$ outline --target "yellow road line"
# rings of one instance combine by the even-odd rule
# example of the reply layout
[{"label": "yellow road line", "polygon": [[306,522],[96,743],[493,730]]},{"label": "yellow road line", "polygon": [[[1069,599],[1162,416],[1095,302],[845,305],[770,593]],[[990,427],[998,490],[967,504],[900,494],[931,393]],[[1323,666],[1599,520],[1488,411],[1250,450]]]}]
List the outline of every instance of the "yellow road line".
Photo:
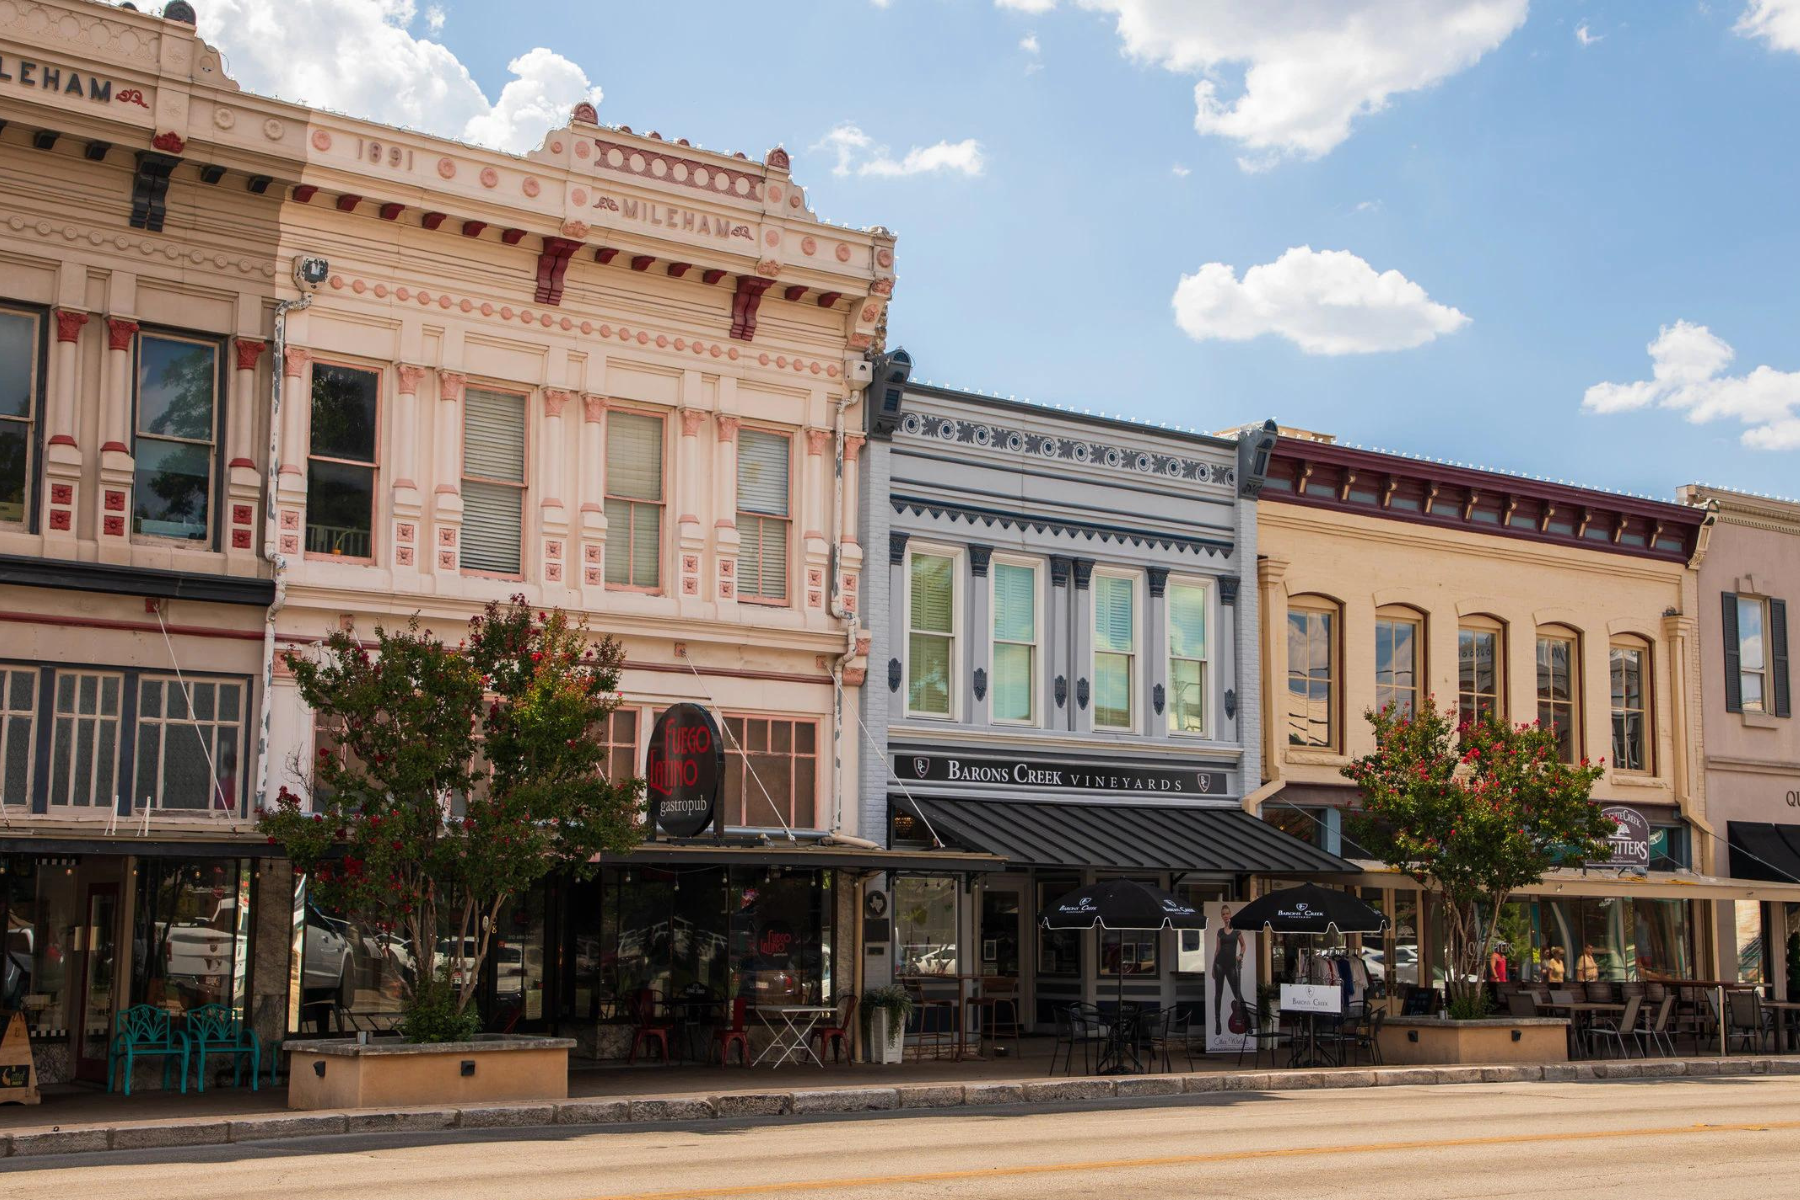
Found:
[{"label": "yellow road line", "polygon": [[889,1175],[784,1181],[776,1183],[619,1194],[590,1198],[594,1200],[701,1200],[705,1198],[750,1196],[1060,1173],[1138,1169],[1172,1166],[1455,1148],[1463,1148],[1743,1132],[1763,1132],[1800,1129],[1800,1121],[1730,1124],[1701,1124],[1648,1128],[1511,1135],[1240,1151],[996,1167]]}]

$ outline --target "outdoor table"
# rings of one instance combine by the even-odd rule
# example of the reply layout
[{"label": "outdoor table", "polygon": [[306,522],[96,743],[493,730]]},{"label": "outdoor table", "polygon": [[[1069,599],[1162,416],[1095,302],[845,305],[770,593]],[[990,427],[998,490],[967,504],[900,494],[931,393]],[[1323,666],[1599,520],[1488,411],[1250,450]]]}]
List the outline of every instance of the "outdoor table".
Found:
[{"label": "outdoor table", "polygon": [[[774,1007],[758,1006],[755,1010],[757,1017],[771,1033],[771,1040],[752,1065],[759,1065],[773,1056],[771,1066],[778,1067],[789,1062],[811,1058],[816,1065],[823,1067],[822,1061],[809,1044],[810,1035],[821,1020],[836,1013],[836,1007],[815,1005],[783,1005]],[[780,1026],[768,1016],[771,1012],[780,1018]]]},{"label": "outdoor table", "polygon": [[1591,1056],[1592,1050],[1588,1035],[1593,1015],[1602,1012],[1622,1014],[1627,1006],[1623,1003],[1603,1002],[1578,1002],[1540,1004],[1540,1008],[1567,1013],[1571,1021],[1571,1035],[1584,1056]]},{"label": "outdoor table", "polygon": [[1140,1003],[1127,1001],[1119,1003],[1110,1014],[1102,1009],[1101,1018],[1105,1025],[1106,1033],[1097,1073],[1103,1075],[1143,1073],[1144,1066],[1137,1053],[1137,1037],[1145,1011]]}]

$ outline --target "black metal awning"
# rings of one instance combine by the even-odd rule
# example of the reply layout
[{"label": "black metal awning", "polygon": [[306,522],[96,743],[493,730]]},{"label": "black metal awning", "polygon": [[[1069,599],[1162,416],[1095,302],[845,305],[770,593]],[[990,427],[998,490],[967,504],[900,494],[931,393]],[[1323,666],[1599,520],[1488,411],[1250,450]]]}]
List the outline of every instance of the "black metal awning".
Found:
[{"label": "black metal awning", "polygon": [[1800,825],[1729,821],[1727,827],[1731,878],[1800,884]]},{"label": "black metal awning", "polygon": [[921,818],[939,837],[996,855],[1014,866],[1024,866],[1292,876],[1359,872],[1355,865],[1288,834],[1236,807],[1186,807],[893,797],[893,807]]}]

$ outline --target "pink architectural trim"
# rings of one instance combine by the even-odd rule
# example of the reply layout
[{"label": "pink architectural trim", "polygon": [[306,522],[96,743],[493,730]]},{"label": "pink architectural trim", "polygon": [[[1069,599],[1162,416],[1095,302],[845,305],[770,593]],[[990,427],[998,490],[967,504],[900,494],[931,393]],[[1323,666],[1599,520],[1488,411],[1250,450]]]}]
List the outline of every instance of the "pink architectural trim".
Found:
[{"label": "pink architectural trim", "polygon": [[263,340],[240,338],[235,339],[236,370],[251,371],[255,370],[262,354],[267,350],[268,344]]},{"label": "pink architectural trim", "polygon": [[[242,467],[255,470],[255,463],[250,459],[241,457],[230,460],[229,467],[233,469]],[[111,449],[116,448],[124,452],[125,447],[118,443],[111,443],[104,449]]]},{"label": "pink architectural trim", "polygon": [[817,456],[821,455],[826,445],[832,438],[831,430],[810,428],[805,431],[807,451],[809,456]]},{"label": "pink architectural trim", "polygon": [[847,458],[855,458],[866,443],[866,436],[858,434],[847,434],[845,438],[844,451]]},{"label": "pink architectural trim", "polygon": [[139,324],[135,321],[127,318],[109,317],[107,321],[109,351],[125,351],[130,349],[133,339],[139,331]]},{"label": "pink architectural trim", "polygon": [[544,396],[544,405],[546,417],[559,418],[567,404],[573,397],[575,393],[560,389],[546,389]]},{"label": "pink architectural trim", "polygon": [[[707,414],[701,409],[681,409],[682,436],[687,437],[692,437],[696,435]],[[684,521],[693,519],[684,516]]]},{"label": "pink architectural trim", "polygon": [[[102,448],[103,452],[110,452],[129,453],[129,449],[124,443],[117,441],[110,441],[104,444]],[[233,466],[238,465],[234,461]]]},{"label": "pink architectural trim", "polygon": [[608,399],[604,396],[593,394],[587,394],[582,397],[584,416],[584,421],[597,423],[603,420],[608,407]]},{"label": "pink architectural trim", "polygon": [[55,309],[55,317],[57,325],[57,339],[59,343],[77,342],[82,329],[89,320],[90,314],[79,310]]},{"label": "pink architectural trim", "polygon": [[458,372],[439,370],[440,399],[447,401],[461,402],[466,384],[466,376]]},{"label": "pink architectural trim", "polygon": [[60,446],[65,445],[71,447],[76,447],[77,443],[72,436],[65,434],[58,434],[53,436],[48,440],[48,444],[54,446]]},{"label": "pink architectural trim", "polygon": [[311,360],[311,352],[305,348],[293,347],[287,347],[284,351],[284,375],[291,378],[298,378]]},{"label": "pink architectural trim", "polygon": [[734,442],[737,436],[740,424],[740,420],[737,416],[721,413],[716,415],[717,438],[721,443]]},{"label": "pink architectural trim", "polygon": [[409,364],[398,364],[396,368],[397,392],[402,395],[416,395],[419,383],[422,381],[427,369],[423,367]]}]

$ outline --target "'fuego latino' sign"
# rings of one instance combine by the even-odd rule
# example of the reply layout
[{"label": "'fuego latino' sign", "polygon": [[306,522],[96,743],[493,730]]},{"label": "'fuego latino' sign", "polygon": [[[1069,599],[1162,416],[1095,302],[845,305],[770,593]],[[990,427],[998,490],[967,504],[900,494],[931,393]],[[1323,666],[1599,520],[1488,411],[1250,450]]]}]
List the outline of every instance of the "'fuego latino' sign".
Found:
[{"label": "'fuego latino' sign", "polygon": [[682,703],[670,707],[658,717],[650,739],[645,773],[653,821],[662,831],[674,837],[695,837],[713,823],[719,787],[723,774],[723,745],[719,729],[711,714],[698,704]]}]

